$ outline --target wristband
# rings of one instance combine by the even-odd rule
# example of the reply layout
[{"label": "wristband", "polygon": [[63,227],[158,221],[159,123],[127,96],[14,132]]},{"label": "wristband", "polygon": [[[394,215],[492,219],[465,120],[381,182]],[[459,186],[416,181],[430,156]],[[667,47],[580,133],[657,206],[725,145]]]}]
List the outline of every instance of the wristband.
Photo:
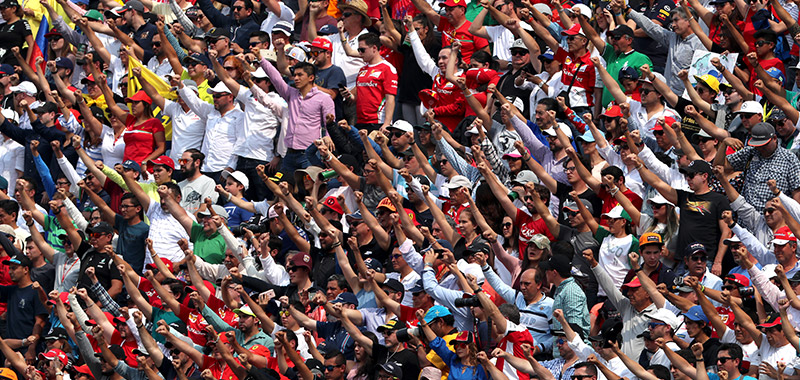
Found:
[{"label": "wristband", "polygon": [[138,329],[142,329],[144,326],[144,324],[142,324],[135,327]]},{"label": "wristband", "polygon": [[227,198],[227,202],[230,202],[232,198],[232,193],[229,193],[228,197]]},{"label": "wristband", "polygon": [[478,290],[473,290],[475,295],[477,295],[479,293],[483,291],[483,289],[481,288],[476,289]]},{"label": "wristband", "polygon": [[327,156],[328,157],[323,160],[326,162],[330,162],[333,158],[332,154],[330,154]]},{"label": "wristband", "polygon": [[700,291],[701,293],[704,292],[705,288],[705,286],[701,284],[700,287]]},{"label": "wristband", "polygon": [[341,241],[337,241],[336,243],[332,244],[331,248],[336,248],[341,246],[342,245]]},{"label": "wristband", "polygon": [[733,222],[729,225],[728,224],[729,229],[733,229],[734,227],[734,225],[735,227],[737,223],[735,221]]},{"label": "wristband", "polygon": [[704,361],[704,358],[702,357],[698,358],[695,358],[696,361],[700,362]]},{"label": "wristband", "polygon": [[32,227],[34,223],[32,222],[31,223],[27,223],[25,224],[29,227]]},{"label": "wristband", "polygon": [[644,167],[644,164],[641,164],[634,169],[637,170],[637,171]]}]

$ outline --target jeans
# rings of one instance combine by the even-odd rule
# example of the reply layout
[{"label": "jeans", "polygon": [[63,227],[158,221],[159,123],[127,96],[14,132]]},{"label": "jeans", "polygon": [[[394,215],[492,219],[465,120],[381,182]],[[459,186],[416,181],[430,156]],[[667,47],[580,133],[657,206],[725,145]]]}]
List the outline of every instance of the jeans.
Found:
[{"label": "jeans", "polygon": [[310,164],[305,154],[305,150],[288,149],[286,156],[283,158],[280,172],[281,171],[284,175],[294,176],[294,172],[298,169],[303,169],[309,166]]}]

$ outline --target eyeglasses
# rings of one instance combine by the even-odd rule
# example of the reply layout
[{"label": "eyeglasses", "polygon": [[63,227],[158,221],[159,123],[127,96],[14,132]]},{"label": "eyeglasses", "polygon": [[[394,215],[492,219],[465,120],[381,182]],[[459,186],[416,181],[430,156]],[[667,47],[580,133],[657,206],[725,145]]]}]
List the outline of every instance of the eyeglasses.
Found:
[{"label": "eyeglasses", "polygon": [[89,234],[90,238],[95,239],[99,238],[105,235],[104,233],[91,233]]},{"label": "eyeglasses", "polygon": [[573,380],[580,380],[588,378],[591,378],[595,376],[593,375],[572,375],[571,378]]},{"label": "eyeglasses", "polygon": [[359,53],[365,53],[366,49],[367,48],[360,48],[360,47],[357,49]]},{"label": "eyeglasses", "polygon": [[122,210],[123,209],[125,209],[135,207],[134,205],[130,204],[131,205],[125,204],[120,204],[119,208]]},{"label": "eyeglasses", "polygon": [[696,255],[690,257],[689,260],[695,262],[703,262],[707,261],[707,256],[703,255]]},{"label": "eyeglasses", "polygon": [[241,6],[233,6],[232,9],[237,11],[240,10],[241,10],[245,7]]},{"label": "eyeglasses", "polygon": [[767,214],[769,214],[773,213],[777,210],[774,208],[765,208],[764,211],[765,216]]},{"label": "eyeglasses", "polygon": [[724,365],[726,362],[733,359],[732,357],[717,357],[717,360],[719,363]]},{"label": "eyeglasses", "polygon": [[320,54],[324,52],[322,51],[313,50],[309,52],[310,55],[316,57]]},{"label": "eyeglasses", "polygon": [[578,215],[578,212],[574,211],[566,211],[565,210],[564,215],[568,217],[573,217]]},{"label": "eyeglasses", "polygon": [[760,41],[756,41],[755,44],[756,47],[760,47],[771,42],[763,40],[758,40]]},{"label": "eyeglasses", "polygon": [[574,166],[570,166],[572,167],[566,167],[564,168],[564,172],[567,173],[576,171],[576,167]]}]

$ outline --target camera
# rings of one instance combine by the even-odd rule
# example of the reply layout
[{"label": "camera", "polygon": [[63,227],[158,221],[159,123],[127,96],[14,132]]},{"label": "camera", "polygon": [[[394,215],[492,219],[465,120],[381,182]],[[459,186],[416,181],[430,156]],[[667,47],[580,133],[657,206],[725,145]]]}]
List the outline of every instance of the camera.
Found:
[{"label": "camera", "polygon": [[681,292],[686,293],[691,292],[694,290],[692,288],[685,284],[684,279],[686,277],[675,277],[673,281],[673,285],[669,288],[670,292]]},{"label": "camera", "polygon": [[740,297],[745,298],[749,297],[753,297],[755,292],[753,287],[751,286],[749,287],[739,287],[739,289]]},{"label": "camera", "polygon": [[256,234],[264,233],[268,231],[268,225],[265,218],[264,220],[261,215],[257,214],[252,217],[246,222],[242,223],[239,225],[230,229],[233,235],[237,237],[243,236],[245,232],[244,229],[247,229],[251,231]]},{"label": "camera", "polygon": [[471,296],[462,298],[458,298],[454,300],[454,305],[457,307],[480,307],[481,305],[480,301],[477,296]]},{"label": "camera", "polygon": [[411,341],[412,336],[420,339],[420,332],[419,327],[414,327],[412,328],[404,328],[396,331],[396,337],[398,341],[402,343]]}]

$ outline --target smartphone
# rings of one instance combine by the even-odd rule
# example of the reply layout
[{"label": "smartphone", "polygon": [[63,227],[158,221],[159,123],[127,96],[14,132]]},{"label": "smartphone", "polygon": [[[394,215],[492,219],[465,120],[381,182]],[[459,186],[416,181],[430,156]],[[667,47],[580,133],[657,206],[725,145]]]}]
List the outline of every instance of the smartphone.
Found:
[{"label": "smartphone", "polygon": [[269,289],[269,290],[263,292],[259,294],[259,298],[261,298],[263,296],[268,297],[266,298],[271,299],[275,298],[275,292],[273,289]]}]

